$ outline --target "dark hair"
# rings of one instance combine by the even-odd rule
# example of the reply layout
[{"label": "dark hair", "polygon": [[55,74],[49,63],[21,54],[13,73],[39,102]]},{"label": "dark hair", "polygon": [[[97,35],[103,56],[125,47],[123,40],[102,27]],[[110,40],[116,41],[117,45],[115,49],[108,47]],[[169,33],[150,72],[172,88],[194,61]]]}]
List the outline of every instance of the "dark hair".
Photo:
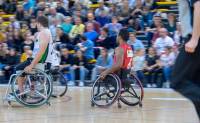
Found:
[{"label": "dark hair", "polygon": [[109,29],[107,27],[103,27],[102,30],[107,33],[109,32]]},{"label": "dark hair", "polygon": [[129,38],[129,33],[127,29],[125,28],[124,28],[120,30],[118,36],[120,36],[123,40],[123,41],[127,42]]},{"label": "dark hair", "polygon": [[87,39],[87,37],[83,35],[80,35],[80,39],[84,41],[88,40]]},{"label": "dark hair", "polygon": [[38,16],[37,18],[37,22],[41,24],[42,26],[47,27],[49,26],[48,18],[45,16]]}]

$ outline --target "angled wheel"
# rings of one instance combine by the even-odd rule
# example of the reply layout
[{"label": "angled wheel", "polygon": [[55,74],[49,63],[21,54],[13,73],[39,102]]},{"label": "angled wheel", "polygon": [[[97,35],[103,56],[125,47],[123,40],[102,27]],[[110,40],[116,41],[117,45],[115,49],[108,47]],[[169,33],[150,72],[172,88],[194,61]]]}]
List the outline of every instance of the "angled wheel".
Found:
[{"label": "angled wheel", "polygon": [[91,94],[93,95],[91,95],[92,103],[94,103],[96,106],[101,107],[107,107],[113,104],[118,98],[120,94],[121,84],[120,80],[119,82],[118,80],[114,74],[109,74],[109,76],[108,74],[104,80],[101,80],[100,76],[95,82],[94,82]]},{"label": "angled wheel", "polygon": [[142,85],[140,81],[135,75],[131,75],[128,80],[123,83],[123,88],[121,93],[120,100],[125,104],[130,106],[134,106],[139,104],[142,105],[142,101],[143,97],[144,94]]},{"label": "angled wheel", "polygon": [[50,71],[50,73],[49,73],[51,77],[53,85],[53,88],[52,97],[56,97],[55,98],[64,96],[66,93],[68,88],[68,84],[67,84],[68,82],[66,78],[64,76],[60,71]]},{"label": "angled wheel", "polygon": [[[47,103],[50,97],[51,97],[52,91],[52,87],[53,87],[50,79],[48,75],[44,72],[40,70],[36,69],[35,69],[30,73],[26,73],[22,71],[22,72],[17,75],[15,79],[12,83],[11,88],[12,92],[16,99],[16,101],[25,106],[30,107],[37,107]],[[22,83],[23,81],[23,92],[20,92],[19,89],[18,82],[20,79]],[[23,76],[23,80],[22,78]]]}]

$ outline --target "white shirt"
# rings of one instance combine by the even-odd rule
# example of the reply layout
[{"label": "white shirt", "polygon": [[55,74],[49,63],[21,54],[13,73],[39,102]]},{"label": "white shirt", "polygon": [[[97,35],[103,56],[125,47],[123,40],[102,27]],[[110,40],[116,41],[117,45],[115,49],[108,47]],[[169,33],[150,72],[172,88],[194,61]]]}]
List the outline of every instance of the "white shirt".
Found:
[{"label": "white shirt", "polygon": [[154,48],[156,48],[157,54],[157,55],[161,55],[164,50],[166,49],[164,48],[168,46],[173,47],[174,46],[174,42],[172,38],[168,36],[167,36],[164,38],[161,37],[157,39],[156,40],[154,44]]},{"label": "white shirt", "polygon": [[176,57],[175,53],[173,52],[172,52],[168,55],[165,54],[161,55],[160,60],[162,64],[162,66],[166,67],[170,67],[171,66],[175,63]]}]

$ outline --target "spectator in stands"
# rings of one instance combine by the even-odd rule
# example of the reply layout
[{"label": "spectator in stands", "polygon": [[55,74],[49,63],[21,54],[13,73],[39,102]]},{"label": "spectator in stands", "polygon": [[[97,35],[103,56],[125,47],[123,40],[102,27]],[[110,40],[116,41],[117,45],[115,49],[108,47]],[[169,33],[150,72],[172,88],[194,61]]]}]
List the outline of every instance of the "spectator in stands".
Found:
[{"label": "spectator in stands", "polygon": [[133,6],[129,6],[129,1],[128,0],[124,0],[123,2],[122,0],[122,4],[119,8],[117,12],[117,16],[121,17],[120,18],[120,20],[126,20],[129,16],[131,12],[131,9],[133,9]]},{"label": "spectator in stands", "polygon": [[145,65],[144,72],[148,73],[147,74],[146,77],[147,77],[146,81],[147,79],[147,87],[150,88],[148,87],[153,87],[153,88],[157,87],[157,82],[158,74],[161,73],[162,73],[160,68],[159,67],[159,56],[156,55],[156,50],[152,47],[151,46],[148,50],[148,54],[146,56],[145,61]]},{"label": "spectator in stands", "polygon": [[181,27],[180,22],[177,22],[176,25],[176,31],[174,33],[173,37],[174,41],[177,46],[181,46],[179,45],[183,43],[182,40]]},{"label": "spectator in stands", "polygon": [[10,26],[11,26],[16,29],[20,29],[20,24],[18,20],[16,20],[15,16],[12,16],[9,18],[10,22]]},{"label": "spectator in stands", "polygon": [[127,26],[129,30],[136,30],[138,32],[142,31],[144,27],[143,26],[143,22],[142,24],[139,18],[130,18],[128,21],[128,25]]},{"label": "spectator in stands", "polygon": [[171,13],[170,12],[167,16],[168,20],[166,25],[165,23],[165,28],[167,29],[171,36],[173,36],[173,35],[176,30],[176,18],[175,14]]},{"label": "spectator in stands", "polygon": [[20,58],[20,63],[21,63],[25,61],[32,56],[32,51],[30,46],[24,46],[23,49],[24,53],[23,51]]},{"label": "spectator in stands", "polygon": [[51,7],[50,9],[49,22],[50,26],[52,23],[52,19],[56,19],[58,22],[58,24],[60,24],[64,22],[64,15],[60,13],[58,13],[55,7]]},{"label": "spectator in stands", "polygon": [[23,21],[24,19],[24,13],[23,6],[22,5],[18,5],[17,8],[16,15],[16,19],[19,21]]},{"label": "spectator in stands", "polygon": [[131,45],[132,48],[134,52],[140,50],[146,51],[145,50],[145,48],[142,42],[136,38],[136,32],[130,32],[129,35],[129,39],[128,44]]},{"label": "spectator in stands", "polygon": [[108,28],[104,27],[101,29],[101,33],[96,42],[96,46],[99,46],[104,47],[109,50],[110,49],[116,47],[116,37],[112,36],[109,36],[108,32],[109,34],[109,32]]},{"label": "spectator in stands", "polygon": [[100,24],[96,21],[94,16],[93,13],[88,13],[87,15],[87,19],[88,19],[87,23],[90,22],[88,23],[93,23],[94,29],[97,33],[100,33]]},{"label": "spectator in stands", "polygon": [[154,10],[156,5],[156,0],[145,0],[144,5],[145,6],[149,7],[151,10]]},{"label": "spectator in stands", "polygon": [[24,0],[23,5],[23,9],[24,11],[28,11],[35,6],[35,0]]},{"label": "spectator in stands", "polygon": [[[20,47],[22,42],[23,42],[23,39],[21,35],[19,30],[18,29],[14,29],[13,35],[14,45],[15,46],[14,49],[15,47],[17,51],[20,51]],[[28,31],[27,30],[27,32],[28,32]]]},{"label": "spectator in stands", "polygon": [[110,19],[111,20],[109,15],[106,15],[106,12],[100,12],[102,13],[98,16],[96,16],[96,20],[100,23],[101,27],[105,26],[106,24],[110,23]]},{"label": "spectator in stands", "polygon": [[83,34],[85,29],[85,26],[82,22],[82,21],[80,17],[76,17],[75,20],[75,24],[72,28],[72,29],[69,34],[70,38],[76,38],[78,36]]},{"label": "spectator in stands", "polygon": [[102,49],[101,50],[101,54],[102,55],[98,56],[97,61],[95,67],[92,71],[92,76],[91,80],[94,81],[95,81],[98,74],[99,74],[108,68],[109,68],[111,67],[113,63],[113,59],[111,55],[108,54],[108,50],[104,48]]},{"label": "spectator in stands", "polygon": [[90,40],[94,42],[95,42],[99,35],[94,29],[93,23],[87,23],[86,28],[86,32],[84,34],[88,40]]},{"label": "spectator in stands", "polygon": [[74,18],[80,17],[82,22],[86,22],[86,16],[85,18],[84,14],[81,13],[81,9],[76,9],[73,15],[73,19]]},{"label": "spectator in stands", "polygon": [[24,49],[25,46],[29,46],[31,51],[32,49],[33,51],[34,44],[33,39],[34,41],[33,37],[34,38],[31,34],[30,32],[26,32],[24,35],[24,43],[23,41],[20,47],[20,50],[21,52],[25,52]]},{"label": "spectator in stands", "polygon": [[29,27],[30,27],[31,34],[34,35],[37,31],[37,25],[36,18],[35,17],[31,17],[30,23]]},{"label": "spectator in stands", "polygon": [[57,1],[57,5],[56,10],[57,12],[63,14],[65,16],[69,16],[69,12],[68,14],[65,8],[64,8],[61,1]]},{"label": "spectator in stands", "polygon": [[69,51],[66,47],[62,47],[61,50],[61,59],[60,68],[63,73],[65,73],[69,72],[70,74],[70,80],[68,84],[69,85],[75,85],[74,72],[72,68],[72,67],[74,63],[74,56],[70,54],[69,55]]},{"label": "spectator in stands", "polygon": [[69,34],[73,26],[72,22],[72,18],[70,16],[66,16],[68,17],[65,17],[65,19],[63,23],[62,22],[61,26],[65,34]]},{"label": "spectator in stands", "polygon": [[93,50],[94,44],[91,40],[87,39],[88,38],[82,35],[80,37],[81,43],[78,44],[78,46],[83,53],[84,57],[85,57],[89,60],[92,59],[94,59],[94,48]]},{"label": "spectator in stands", "polygon": [[118,18],[116,17],[112,17],[112,23],[109,23],[104,26],[107,27],[109,31],[110,35],[115,36],[117,35],[120,29],[122,29],[122,25],[119,23],[118,22]]},{"label": "spectator in stands", "polygon": [[5,79],[8,80],[9,80],[10,75],[14,72],[14,66],[19,63],[19,55],[18,57],[15,49],[10,49],[8,54],[5,55],[7,55],[5,59],[5,65],[3,69],[5,72]]},{"label": "spectator in stands", "polygon": [[144,24],[144,26],[149,27],[152,25],[153,21],[152,22],[153,18],[153,14],[150,10],[149,6],[144,6],[143,9],[142,16],[142,20]]},{"label": "spectator in stands", "polygon": [[163,85],[163,87],[170,88],[170,82],[171,78],[172,66],[173,66],[175,62],[176,56],[172,49],[172,47],[168,46],[165,48],[165,53],[161,55],[160,59],[161,63],[160,65],[163,69],[164,76],[166,81],[165,82]]},{"label": "spectator in stands", "polygon": [[109,14],[109,8],[105,6],[103,0],[101,0],[99,3],[99,9],[98,7],[95,11],[95,16],[97,17],[103,15],[101,14],[105,14],[107,17]]},{"label": "spectator in stands", "polygon": [[143,72],[145,65],[145,61],[144,50],[140,49],[139,49],[135,51],[135,57],[133,59],[133,64],[132,62],[133,68],[132,66],[131,70],[134,74],[136,72],[137,77],[138,77],[145,87],[146,85],[144,78],[144,73]]},{"label": "spectator in stands", "polygon": [[73,44],[68,35],[69,34],[65,34],[61,26],[57,26],[57,35],[56,42],[59,42],[70,50],[73,50],[74,48]]},{"label": "spectator in stands", "polygon": [[10,1],[12,0],[4,0],[2,6],[3,11],[8,14],[13,14],[16,10],[16,5],[17,5],[15,1],[14,0]]},{"label": "spectator in stands", "polygon": [[80,79],[79,86],[84,86],[84,84],[85,78],[88,72],[87,65],[88,67],[88,60],[79,49],[76,53],[76,54],[75,58],[73,62],[74,62],[74,66],[73,64],[72,68],[74,71],[75,72],[74,75],[77,81],[77,77],[78,78]]},{"label": "spectator in stands", "polygon": [[52,18],[51,21],[52,22],[50,26],[49,27],[50,30],[54,41],[55,39],[56,41],[57,34],[56,32],[57,28],[58,24],[59,26],[59,22],[56,18]]},{"label": "spectator in stands", "polygon": [[159,31],[159,33],[160,37],[156,39],[156,40],[153,46],[156,50],[157,51],[157,55],[159,55],[159,56],[165,51],[165,47],[169,46],[172,47],[174,46],[174,42],[172,38],[168,36],[168,32],[167,29],[163,28],[162,27]]}]

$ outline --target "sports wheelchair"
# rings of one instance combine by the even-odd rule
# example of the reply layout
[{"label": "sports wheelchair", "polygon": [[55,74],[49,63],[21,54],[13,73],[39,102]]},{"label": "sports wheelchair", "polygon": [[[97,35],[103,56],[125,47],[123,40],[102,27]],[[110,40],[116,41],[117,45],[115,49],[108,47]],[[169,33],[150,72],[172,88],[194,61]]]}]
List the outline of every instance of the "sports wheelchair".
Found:
[{"label": "sports wheelchair", "polygon": [[113,104],[117,101],[118,103],[118,108],[122,108],[121,107],[120,101],[127,105],[132,106],[138,105],[138,103],[141,108],[142,106],[142,102],[144,95],[143,87],[142,84],[138,78],[133,74],[127,74],[127,78],[123,80],[121,80],[117,74],[110,74],[106,76],[104,80],[101,79],[101,77],[98,77],[96,81],[94,83],[92,88],[91,97],[91,106],[94,107],[95,105],[99,107],[107,107]]},{"label": "sports wheelchair", "polygon": [[[8,102],[10,106],[12,101],[17,102],[27,107],[36,107],[40,106],[44,104],[49,104],[50,106],[49,100],[51,96],[54,97],[59,97],[64,95],[67,91],[67,81],[63,75],[59,70],[59,68],[49,69],[47,64],[38,64],[30,73],[26,73],[23,71],[18,72],[15,74],[11,75],[6,92],[5,96],[3,100]],[[17,82],[20,77],[23,77],[23,92],[19,92],[19,87]]]}]

